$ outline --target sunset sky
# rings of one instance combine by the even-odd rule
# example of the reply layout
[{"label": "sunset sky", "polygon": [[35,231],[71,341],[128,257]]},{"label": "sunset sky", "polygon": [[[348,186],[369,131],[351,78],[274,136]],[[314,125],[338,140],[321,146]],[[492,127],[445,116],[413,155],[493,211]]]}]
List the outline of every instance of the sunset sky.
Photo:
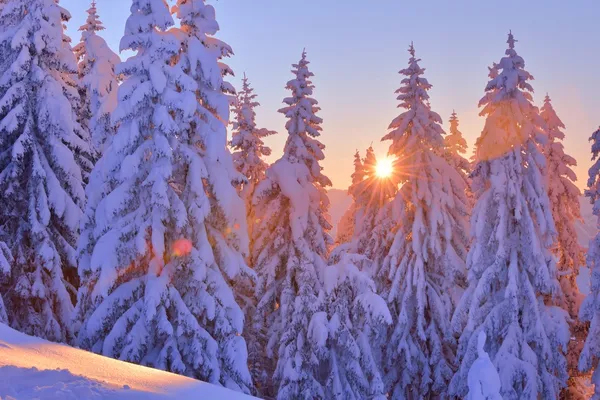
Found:
[{"label": "sunset sky", "polygon": [[[215,6],[221,31],[217,36],[232,46],[235,54],[228,62],[237,75],[231,81],[237,88],[245,71],[262,104],[257,110],[258,126],[279,131],[279,135],[267,139],[275,159],[280,155],[286,138],[285,119],[277,110],[288,93],[284,86],[291,77],[291,64],[299,60],[303,47],[307,49],[316,88],[314,95],[322,109],[320,116],[324,119],[322,141],[327,147],[323,165],[335,188],[347,188],[353,168],[353,155],[356,149],[363,152],[372,142],[378,155],[386,155],[388,144],[379,142],[390,122],[398,113],[394,92],[400,85],[400,77],[397,72],[407,64],[409,43],[413,41],[427,79],[434,86],[430,93],[432,108],[442,116],[446,130],[452,109],[459,114],[461,130],[471,146],[480,132],[485,121],[478,114],[478,104],[487,82],[487,67],[503,57],[508,32],[511,28],[517,40],[516,50],[525,60],[527,70],[534,75],[535,102],[540,106],[547,91],[550,95],[556,111],[566,125],[566,151],[578,160],[577,174],[579,187],[584,187],[590,162],[588,138],[600,123],[600,36],[597,31],[600,5],[596,0],[580,0],[573,2],[554,0],[509,1],[495,2],[474,0],[408,2],[397,0],[358,1],[312,0],[220,0],[209,2]],[[107,29],[102,34],[117,52],[131,0],[98,0],[98,12]],[[88,0],[60,0],[61,5],[69,10],[73,17],[67,28],[74,45],[81,38],[77,28],[85,21]]]}]

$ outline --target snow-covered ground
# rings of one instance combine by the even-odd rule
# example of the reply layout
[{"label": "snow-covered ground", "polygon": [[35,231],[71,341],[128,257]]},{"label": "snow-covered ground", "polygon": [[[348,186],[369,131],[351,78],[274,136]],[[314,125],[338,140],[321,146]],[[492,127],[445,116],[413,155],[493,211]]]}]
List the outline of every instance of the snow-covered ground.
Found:
[{"label": "snow-covered ground", "polygon": [[173,374],[104,357],[64,345],[56,344],[22,334],[0,323],[0,400],[78,400],[82,399],[125,400],[165,400],[169,399],[188,400],[210,399],[227,400],[240,400],[253,398],[220,387]]}]

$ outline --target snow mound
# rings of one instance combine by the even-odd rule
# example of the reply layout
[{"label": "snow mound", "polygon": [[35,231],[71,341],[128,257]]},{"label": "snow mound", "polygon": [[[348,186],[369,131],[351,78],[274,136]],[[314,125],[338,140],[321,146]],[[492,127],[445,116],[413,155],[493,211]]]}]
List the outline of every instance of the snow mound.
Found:
[{"label": "snow mound", "polygon": [[227,389],[181,376],[104,357],[65,345],[53,343],[18,332],[0,323],[0,400],[20,400],[76,400],[80,399],[105,400],[158,400],[173,399],[184,400],[209,399],[232,400],[252,399],[253,397],[234,392]]}]

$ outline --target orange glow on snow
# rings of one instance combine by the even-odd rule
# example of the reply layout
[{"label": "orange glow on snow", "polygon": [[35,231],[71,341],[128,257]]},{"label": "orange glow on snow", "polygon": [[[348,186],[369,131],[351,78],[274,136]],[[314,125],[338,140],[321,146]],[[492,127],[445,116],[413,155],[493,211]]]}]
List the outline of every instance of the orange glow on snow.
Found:
[{"label": "orange glow on snow", "polygon": [[185,256],[189,254],[191,252],[192,248],[192,244],[190,240],[182,238],[183,239],[179,239],[173,243],[173,256],[178,257]]}]

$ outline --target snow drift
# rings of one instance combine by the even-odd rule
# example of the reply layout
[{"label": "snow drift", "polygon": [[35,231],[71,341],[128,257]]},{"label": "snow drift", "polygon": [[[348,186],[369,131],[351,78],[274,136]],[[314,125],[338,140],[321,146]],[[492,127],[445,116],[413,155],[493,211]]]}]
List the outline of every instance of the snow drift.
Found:
[{"label": "snow drift", "polygon": [[31,399],[48,400],[92,399],[119,400],[209,399],[232,400],[252,399],[253,397],[234,392],[224,388],[170,373],[112,359],[60,344],[53,343],[17,332],[4,324],[0,324],[0,399],[27,400]]}]

